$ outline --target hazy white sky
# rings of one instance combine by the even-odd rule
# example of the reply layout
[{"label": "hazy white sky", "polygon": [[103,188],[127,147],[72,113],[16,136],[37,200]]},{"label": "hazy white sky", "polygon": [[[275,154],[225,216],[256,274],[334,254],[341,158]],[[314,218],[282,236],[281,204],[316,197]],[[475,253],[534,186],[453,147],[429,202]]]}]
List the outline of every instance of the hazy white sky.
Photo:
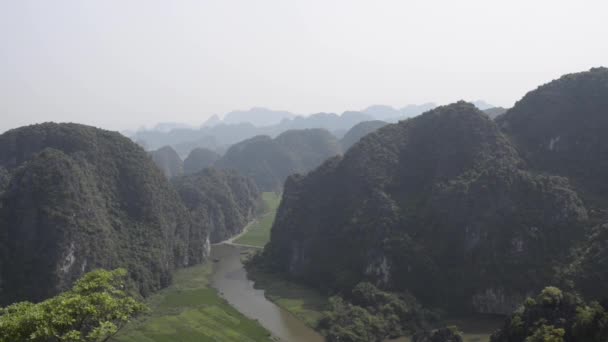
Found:
[{"label": "hazy white sky", "polygon": [[510,106],[528,91],[563,74],[608,64],[608,1],[514,0],[427,0],[423,1],[289,0],[38,0],[0,0],[0,131],[30,123],[46,121],[73,121],[114,129],[133,128],[161,121],[177,121],[199,124],[212,114],[258,106],[289,110],[298,113],[360,109],[372,104],[402,105],[431,101],[443,104],[460,99],[482,99],[497,105]]}]

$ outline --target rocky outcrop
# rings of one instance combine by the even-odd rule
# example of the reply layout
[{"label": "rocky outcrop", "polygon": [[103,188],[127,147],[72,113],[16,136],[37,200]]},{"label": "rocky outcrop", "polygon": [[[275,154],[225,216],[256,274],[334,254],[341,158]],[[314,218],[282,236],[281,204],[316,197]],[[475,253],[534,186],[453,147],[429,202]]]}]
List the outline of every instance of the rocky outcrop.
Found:
[{"label": "rocky outcrop", "polygon": [[260,194],[254,182],[250,179],[246,178],[231,170],[218,170],[210,168],[194,174],[175,178],[173,183],[182,200],[189,210],[193,218],[194,224],[203,227],[209,227],[210,233],[210,243],[216,243],[225,240],[241,232],[248,222],[253,219],[260,205]]},{"label": "rocky outcrop", "polygon": [[18,128],[0,135],[0,166],[11,176],[0,199],[0,239],[4,245],[0,254],[0,278],[2,282],[1,304],[22,300],[38,301],[66,289],[84,273],[96,268],[126,267],[141,294],[146,295],[169,284],[173,269],[203,262],[208,252],[205,242],[209,239],[206,226],[192,226],[188,212],[167,180],[139,146],[119,134],[82,125],[49,123]]},{"label": "rocky outcrop", "polygon": [[443,307],[450,310],[505,312],[515,307],[517,299],[541,288],[553,277],[551,268],[560,257],[564,257],[572,243],[584,235],[580,225],[587,220],[587,211],[566,178],[538,174],[528,168],[514,147],[494,122],[471,104],[461,102],[438,108],[412,119],[384,127],[362,139],[342,157],[333,158],[305,176],[292,176],[287,180],[283,197],[265,254],[274,268],[315,286],[336,290],[347,289],[363,279],[370,280],[386,289],[409,291],[425,304]]}]

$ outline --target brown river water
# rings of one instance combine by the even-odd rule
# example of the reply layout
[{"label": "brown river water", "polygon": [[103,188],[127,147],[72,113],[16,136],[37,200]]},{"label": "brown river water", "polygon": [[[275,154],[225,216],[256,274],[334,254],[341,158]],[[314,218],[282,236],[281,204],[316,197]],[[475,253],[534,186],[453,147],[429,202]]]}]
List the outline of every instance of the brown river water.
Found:
[{"label": "brown river water", "polygon": [[264,327],[272,333],[274,337],[287,342],[320,342],[324,340],[322,336],[307,326],[293,315],[265,298],[263,290],[254,289],[253,282],[248,279],[241,260],[241,247],[224,244],[212,245],[211,252],[211,258],[218,261],[214,263],[212,284],[229,303],[239,311],[249,318],[255,319]]},{"label": "brown river water", "polygon": [[[247,278],[246,272],[241,261],[241,252],[247,248],[224,244],[212,245],[211,252],[211,259],[215,260],[213,267],[212,286],[218,290],[222,296],[234,307],[246,316],[256,320],[264,327],[271,332],[274,337],[282,341],[291,342],[324,342],[323,337],[287,311],[277,306],[266,298],[263,290],[254,289],[252,281]],[[499,316],[478,315],[445,321],[446,325],[455,324],[464,331],[463,338],[464,342],[484,342],[489,340],[489,334],[500,326],[504,318]],[[405,337],[392,341],[397,342],[410,342],[410,338]]]}]

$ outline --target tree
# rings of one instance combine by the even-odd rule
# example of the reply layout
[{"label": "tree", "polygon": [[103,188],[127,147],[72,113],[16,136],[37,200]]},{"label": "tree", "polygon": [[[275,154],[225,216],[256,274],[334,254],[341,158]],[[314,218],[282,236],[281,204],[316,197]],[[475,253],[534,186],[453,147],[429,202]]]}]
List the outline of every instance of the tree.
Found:
[{"label": "tree", "polygon": [[115,334],[135,315],[147,310],[146,306],[135,299],[126,292],[127,271],[123,269],[117,269],[113,271],[101,270],[93,271],[85,275],[75,283],[72,289],[39,303],[23,302],[16,303],[4,308],[0,308],[0,342],[26,341],[37,342],[97,342],[106,341]]}]

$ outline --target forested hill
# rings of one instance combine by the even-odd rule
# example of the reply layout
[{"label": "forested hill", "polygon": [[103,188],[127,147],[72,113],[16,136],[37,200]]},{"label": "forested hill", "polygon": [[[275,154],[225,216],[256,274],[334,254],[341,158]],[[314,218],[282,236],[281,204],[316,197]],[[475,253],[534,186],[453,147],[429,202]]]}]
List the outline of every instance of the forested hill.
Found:
[{"label": "forested hill", "polygon": [[238,171],[241,175],[252,177],[261,191],[276,191],[282,188],[284,180],[290,175],[296,173],[303,173],[315,168],[328,158],[341,153],[340,145],[336,138],[325,129],[304,129],[284,132],[274,139],[267,136],[258,136],[241,142],[231,146],[224,156],[216,162],[215,167],[223,169],[232,169]]},{"label": "forested hill", "polygon": [[87,271],[97,268],[126,267],[142,294],[147,294],[168,284],[175,268],[202,262],[207,256],[208,232],[206,226],[192,225],[188,211],[181,202],[179,196],[143,149],[120,134],[82,125],[45,123],[15,129],[0,135],[0,237],[1,244],[0,265],[1,300],[2,304],[20,300],[41,300],[69,287],[73,281]]},{"label": "forested hill", "polygon": [[594,299],[608,298],[608,248],[606,244],[608,238],[608,138],[608,68],[595,68],[585,72],[565,75],[557,80],[541,86],[525,95],[512,109],[497,119],[502,130],[511,137],[529,165],[543,172],[567,177],[583,199],[590,215],[585,242],[577,245],[573,250],[573,258],[563,270],[569,283],[574,283],[575,289]]},{"label": "forested hill", "polygon": [[217,153],[211,150],[203,148],[196,148],[189,153],[183,164],[183,168],[184,174],[192,174],[201,171],[206,168],[212,167],[215,163],[221,156]]},{"label": "forested hill", "polygon": [[169,146],[165,146],[157,150],[149,152],[152,159],[157,166],[163,173],[169,179],[182,175],[184,172],[184,164],[183,162],[177,153],[173,148]]},{"label": "forested hill", "polygon": [[608,68],[596,68],[586,72],[566,75],[557,80],[541,86],[527,94],[510,110],[498,119],[498,123],[504,132],[512,138],[528,163],[536,169],[568,177],[587,193],[608,198],[608,184],[605,180],[608,173],[608,113]]},{"label": "forested hill", "polygon": [[569,247],[584,236],[583,224],[587,221],[587,210],[567,179],[536,172],[528,168],[509,139],[489,117],[469,103],[461,102],[435,109],[412,119],[383,127],[365,137],[342,157],[333,158],[305,176],[293,176],[286,180],[284,194],[265,254],[274,268],[315,286],[335,291],[344,291],[365,280],[370,280],[386,289],[411,292],[424,304],[456,311],[508,313],[529,294],[540,289],[553,279],[552,267],[568,256]]},{"label": "forested hill", "polygon": [[210,168],[196,173],[175,178],[173,182],[182,200],[190,211],[195,225],[206,226],[210,227],[210,239],[211,243],[219,242],[239,233],[254,216],[260,205],[260,194],[253,180],[239,175],[235,170],[218,170]]},{"label": "forested hill", "polygon": [[383,121],[377,120],[372,121],[365,121],[358,124],[354,126],[344,135],[340,141],[343,152],[344,151],[348,150],[351,146],[358,142],[361,138],[374,131],[388,124],[388,123]]}]

